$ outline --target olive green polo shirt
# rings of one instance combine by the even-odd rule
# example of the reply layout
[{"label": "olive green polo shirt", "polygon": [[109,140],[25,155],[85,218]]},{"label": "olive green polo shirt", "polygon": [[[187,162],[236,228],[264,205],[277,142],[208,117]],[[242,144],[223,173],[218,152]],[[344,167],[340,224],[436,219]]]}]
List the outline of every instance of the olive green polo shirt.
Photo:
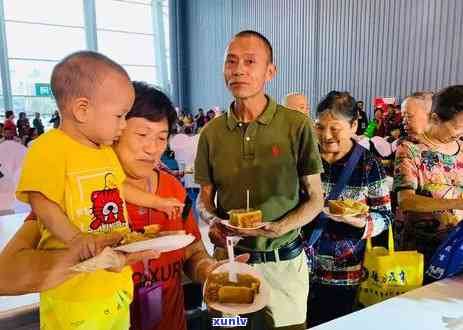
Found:
[{"label": "olive green polo shirt", "polygon": [[[312,126],[307,116],[297,111],[287,109],[268,97],[267,107],[257,119],[247,125],[239,122],[233,112],[233,102],[227,113],[209,122],[201,131],[195,163],[195,181],[199,184],[212,184],[217,192],[218,215],[224,218],[227,211],[246,207],[246,190],[250,190],[250,208],[262,210],[264,221],[277,221],[299,204],[299,177],[321,173],[323,168]],[[263,251],[276,249],[294,240],[299,235],[299,230],[294,230],[278,238],[272,239],[261,237],[243,239],[239,245],[246,248]]]}]

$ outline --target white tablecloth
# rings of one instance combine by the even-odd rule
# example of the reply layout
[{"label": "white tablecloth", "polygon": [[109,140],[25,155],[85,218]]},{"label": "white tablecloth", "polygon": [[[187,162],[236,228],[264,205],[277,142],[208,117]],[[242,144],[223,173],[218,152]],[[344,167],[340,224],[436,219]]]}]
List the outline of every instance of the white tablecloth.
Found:
[{"label": "white tablecloth", "polygon": [[463,330],[463,276],[452,279],[448,279],[434,283],[380,303],[343,317],[337,319],[310,329],[323,330],[347,330],[351,329],[364,330]]}]

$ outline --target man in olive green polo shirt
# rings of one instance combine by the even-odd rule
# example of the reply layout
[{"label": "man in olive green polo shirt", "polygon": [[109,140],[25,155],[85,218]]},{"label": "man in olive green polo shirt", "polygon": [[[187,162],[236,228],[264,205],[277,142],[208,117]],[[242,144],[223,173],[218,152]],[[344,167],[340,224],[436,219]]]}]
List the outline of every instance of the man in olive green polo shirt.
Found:
[{"label": "man in olive green polo shirt", "polygon": [[[238,251],[251,251],[251,264],[261,272],[271,288],[271,298],[266,310],[266,328],[305,329],[306,304],[308,292],[308,273],[306,261],[299,237],[299,228],[314,219],[321,212],[323,201],[320,174],[322,166],[316,142],[308,118],[299,112],[287,110],[265,94],[264,87],[276,74],[271,45],[265,37],[254,31],[244,31],[236,34],[228,46],[224,66],[225,83],[235,99],[227,113],[211,121],[201,132],[195,164],[195,180],[202,186],[198,205],[201,216],[206,221],[213,222],[216,229],[220,227],[217,220],[225,218],[227,211],[246,207],[246,191],[250,190],[250,208],[262,210],[264,221],[268,223],[262,229],[241,231],[234,233],[245,237],[237,246]],[[307,191],[311,199],[302,202],[298,199],[301,188]],[[213,201],[217,193],[217,206]]]}]

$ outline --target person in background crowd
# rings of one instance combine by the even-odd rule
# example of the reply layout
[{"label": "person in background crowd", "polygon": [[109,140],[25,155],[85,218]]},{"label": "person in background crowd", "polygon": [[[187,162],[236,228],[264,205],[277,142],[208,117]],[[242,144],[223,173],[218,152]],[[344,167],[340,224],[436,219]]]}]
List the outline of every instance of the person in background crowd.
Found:
[{"label": "person in background crowd", "polygon": [[[389,190],[386,180],[386,175],[380,161],[369,151],[365,149],[350,178],[338,199],[351,199],[367,204],[370,208],[367,216],[357,217],[347,216],[331,217],[320,237],[319,244],[315,251],[315,259],[314,271],[310,284],[310,298],[308,302],[308,318],[310,327],[326,322],[349,313],[353,311],[358,288],[363,276],[362,266],[365,247],[364,240],[378,235],[389,227],[392,222],[392,217]],[[341,173],[354,149],[356,143],[353,139],[357,130],[358,113],[352,96],[346,92],[331,91],[317,106],[315,130],[318,138],[324,171],[321,175],[325,199],[336,185]]]},{"label": "person in background crowd", "polygon": [[[9,135],[17,136],[17,128],[14,122],[14,120],[15,116],[13,111],[9,110],[8,109],[5,113],[4,130],[9,132]],[[6,137],[6,132],[5,135]]]},{"label": "person in background crowd", "polygon": [[4,139],[7,140],[13,140],[20,143],[23,142],[19,138],[16,133],[16,130],[12,128],[8,129],[4,128]]},{"label": "person in background crowd", "polygon": [[53,124],[53,128],[58,128],[60,124],[60,116],[59,111],[55,111],[52,117],[49,122]]},{"label": "person in background crowd", "polygon": [[388,139],[393,140],[389,142],[391,142],[398,138],[400,134],[400,129],[402,122],[402,118],[400,109],[400,105],[388,105],[388,111],[386,119],[387,125],[387,130],[386,135]]},{"label": "person in background crowd", "polygon": [[24,144],[26,147],[30,147],[30,146],[35,139],[39,136],[36,128],[31,128],[33,127],[29,128],[29,131],[27,135],[25,135]]},{"label": "person in background crowd", "polygon": [[206,122],[208,122],[214,119],[216,115],[215,111],[211,109],[207,112],[206,117]]},{"label": "person in background crowd", "polygon": [[5,139],[4,134],[4,124],[2,123],[0,123],[0,142],[4,140]]},{"label": "person in background crowd", "polygon": [[364,102],[362,101],[357,101],[356,106],[358,112],[357,127],[356,135],[361,135],[364,133],[368,126],[368,117],[364,109]]},{"label": "person in background crowd", "polygon": [[[429,124],[429,119],[431,111],[433,92],[421,91],[420,92],[416,92],[405,98],[401,105],[401,113],[402,123],[400,129],[400,136],[391,145],[392,153],[392,161],[390,165],[387,169],[392,176],[394,176],[394,160],[396,156],[397,147],[404,141],[417,142],[417,137],[421,136],[427,128]],[[394,229],[395,229],[396,241],[400,243],[402,239],[406,217],[403,213],[397,206],[398,203],[396,190],[391,192],[393,210],[395,214],[395,218]]]},{"label": "person in background crowd", "polygon": [[16,126],[17,124],[18,135],[20,139],[21,139],[29,133],[30,125],[30,124],[25,112],[20,112],[19,114],[19,118],[17,121]]},{"label": "person in background crowd", "polygon": [[429,119],[432,105],[433,92],[416,92],[411,95],[404,100],[402,104],[402,115],[404,128],[407,135],[409,139],[413,139],[422,134],[426,130],[429,123]]},{"label": "person in background crowd", "polygon": [[379,106],[375,108],[374,113],[375,120],[376,124],[376,128],[374,134],[376,136],[385,137],[387,129],[386,130],[387,123],[386,125],[385,112],[383,111],[383,107]]},{"label": "person in background crowd", "polygon": [[204,115],[204,111],[201,107],[198,111],[198,113],[195,117],[196,129],[201,129],[206,123],[206,116]]},{"label": "person in background crowd", "polygon": [[40,135],[44,133],[44,126],[42,122],[40,113],[38,112],[36,112],[35,115],[35,117],[33,121],[33,129],[34,127],[37,131],[37,134]]},{"label": "person in background crowd", "polygon": [[183,174],[182,181],[192,201],[195,202],[199,191],[199,186],[194,183],[193,173],[191,173],[194,166],[194,162],[196,155],[199,137],[199,134],[195,134],[191,128],[187,127],[184,131],[174,135],[170,139],[169,144],[170,148],[174,151],[176,160],[181,174]]},{"label": "person in background crowd", "polygon": [[0,180],[0,214],[7,214],[14,213],[13,207],[16,200],[15,196],[15,192],[21,170],[23,159],[27,151],[26,147],[14,139],[12,135],[12,129],[7,130],[7,135],[11,136],[7,139],[0,139],[0,173],[1,171]]},{"label": "person in background crowd", "polygon": [[301,112],[306,115],[309,115],[310,111],[310,107],[307,99],[306,96],[300,93],[290,93],[285,96],[283,103],[283,105],[290,109],[297,110]]},{"label": "person in background crowd", "polygon": [[188,115],[187,113],[183,119],[184,125],[185,127],[189,127],[193,126],[194,121],[192,115],[188,113]]},{"label": "person in background crowd", "polygon": [[182,111],[177,119],[176,131],[178,132],[182,131],[184,126],[184,121],[183,123],[184,115]]},{"label": "person in background crowd", "polygon": [[402,121],[400,127],[400,135],[392,144],[392,151],[395,152],[397,146],[402,140],[406,139],[410,141],[415,141],[416,137],[422,134],[426,129],[429,123],[429,118],[431,110],[433,92],[424,91],[416,92],[405,98],[401,105],[401,115]]},{"label": "person in background crowd", "polygon": [[183,122],[183,121],[186,116],[186,114],[184,110],[183,109],[180,113],[179,118],[178,116],[178,120]]},{"label": "person in background crowd", "polygon": [[412,142],[405,140],[398,145],[396,152],[395,167],[394,188],[398,195],[398,205],[404,216],[404,223],[399,244],[401,249],[417,250],[425,255],[425,268],[437,248],[446,236],[463,217],[463,152],[462,143],[459,138],[463,135],[463,84],[444,88],[432,97],[432,108],[428,125],[423,124],[424,132],[416,137],[416,141]]}]

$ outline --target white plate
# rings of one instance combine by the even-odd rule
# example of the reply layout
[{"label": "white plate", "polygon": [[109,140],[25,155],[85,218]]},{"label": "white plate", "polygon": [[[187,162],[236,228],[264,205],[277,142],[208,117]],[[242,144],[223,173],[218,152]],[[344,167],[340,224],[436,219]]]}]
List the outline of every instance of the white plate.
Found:
[{"label": "white plate", "polygon": [[[238,273],[244,273],[252,275],[260,280],[261,284],[260,286],[259,293],[255,296],[253,304],[232,304],[210,303],[208,306],[212,309],[228,314],[236,315],[240,315],[254,312],[258,311],[262,309],[268,304],[270,296],[270,289],[268,285],[259,272],[251,266],[247,264],[238,262],[237,261],[236,266]],[[229,270],[229,263],[227,263],[222,265],[213,271],[213,273],[221,272],[225,272]],[[205,294],[205,289],[207,284],[207,280],[203,288],[203,298]]]},{"label": "white plate", "polygon": [[238,227],[230,224],[231,223],[227,220],[221,220],[221,223],[227,227],[234,229],[240,230],[242,231],[249,230],[253,230],[258,229],[264,227],[266,223],[264,223],[264,222],[255,227],[249,228]]},{"label": "white plate", "polygon": [[189,245],[195,240],[195,236],[190,234],[186,235],[182,234],[183,235],[171,235],[159,237],[142,241],[132,243],[116,247],[114,250],[121,251],[129,253],[142,251],[149,250],[155,250],[161,252],[166,252],[175,250],[183,248]]}]

